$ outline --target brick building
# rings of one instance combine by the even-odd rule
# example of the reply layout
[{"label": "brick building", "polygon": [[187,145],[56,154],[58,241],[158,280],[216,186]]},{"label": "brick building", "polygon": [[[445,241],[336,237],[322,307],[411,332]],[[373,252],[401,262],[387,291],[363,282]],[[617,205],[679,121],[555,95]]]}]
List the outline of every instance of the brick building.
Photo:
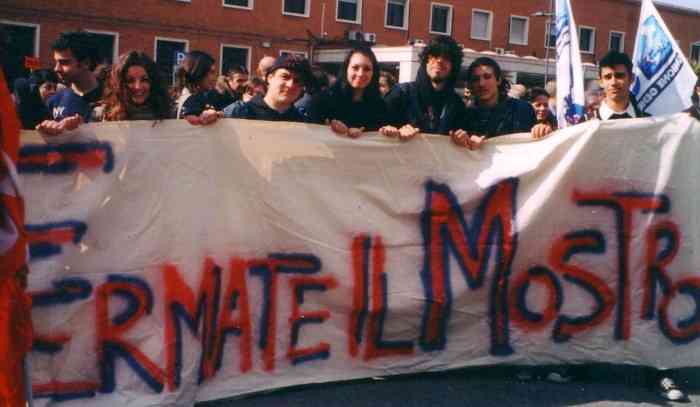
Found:
[{"label": "brick building", "polygon": [[[222,72],[232,65],[243,65],[254,69],[257,60],[265,55],[278,55],[284,52],[302,53],[331,69],[341,61],[345,50],[354,41],[364,41],[374,44],[380,62],[399,71],[402,80],[409,80],[414,73],[420,45],[436,34],[449,34],[465,46],[465,63],[485,52],[499,60],[506,70],[525,81],[540,80],[546,70],[553,74],[552,61],[545,61],[545,57],[554,58],[554,49],[546,47],[551,0],[185,0],[136,0],[109,1],[87,0],[0,0],[0,22],[11,37],[17,72],[9,74],[20,74],[22,55],[38,56],[44,65],[51,66],[50,43],[63,31],[80,29],[98,33],[102,43],[101,51],[105,62],[111,62],[120,53],[133,49],[146,50],[166,70],[172,71],[178,51],[203,50],[214,56]],[[579,26],[582,53],[589,77],[595,74],[594,63],[612,47],[632,53],[640,7],[639,0],[571,0],[576,21]],[[662,16],[688,57],[697,61],[700,57],[700,11],[658,5]]]}]

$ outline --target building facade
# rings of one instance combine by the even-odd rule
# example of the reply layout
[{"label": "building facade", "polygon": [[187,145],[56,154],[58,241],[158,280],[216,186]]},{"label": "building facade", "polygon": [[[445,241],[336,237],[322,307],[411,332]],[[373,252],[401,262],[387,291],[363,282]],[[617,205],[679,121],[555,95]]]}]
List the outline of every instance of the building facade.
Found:
[{"label": "building facade", "polygon": [[[182,52],[195,49],[207,52],[216,59],[222,73],[232,66],[241,64],[252,70],[261,56],[285,53],[301,53],[331,69],[341,61],[345,50],[353,44],[361,42],[373,45],[382,63],[399,71],[402,80],[408,80],[414,74],[419,47],[435,35],[446,34],[452,36],[465,47],[466,62],[483,53],[493,56],[506,66],[507,71],[520,73],[522,78],[553,73],[554,51],[549,29],[552,0],[189,0],[0,0],[0,23],[10,36],[16,68],[10,75],[22,74],[21,56],[37,56],[43,66],[52,66],[50,45],[60,32],[81,29],[99,34],[102,59],[108,64],[126,50],[143,50],[152,55],[165,71],[171,72]],[[595,73],[594,63],[610,49],[618,49],[632,54],[640,8],[639,0],[571,0],[575,18],[579,28],[582,55],[589,77]],[[696,61],[700,58],[700,11],[658,5],[662,16],[687,56]]]}]

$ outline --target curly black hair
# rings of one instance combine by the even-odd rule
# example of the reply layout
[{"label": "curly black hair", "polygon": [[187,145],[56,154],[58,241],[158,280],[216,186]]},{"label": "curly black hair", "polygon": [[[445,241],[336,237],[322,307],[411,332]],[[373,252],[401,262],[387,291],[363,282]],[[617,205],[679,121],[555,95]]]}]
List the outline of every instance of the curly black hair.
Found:
[{"label": "curly black hair", "polygon": [[437,57],[444,57],[450,60],[452,67],[447,82],[452,85],[456,82],[460,73],[463,60],[462,46],[457,43],[451,36],[438,36],[431,41],[422,51],[419,56],[422,68],[426,66],[430,56]]}]

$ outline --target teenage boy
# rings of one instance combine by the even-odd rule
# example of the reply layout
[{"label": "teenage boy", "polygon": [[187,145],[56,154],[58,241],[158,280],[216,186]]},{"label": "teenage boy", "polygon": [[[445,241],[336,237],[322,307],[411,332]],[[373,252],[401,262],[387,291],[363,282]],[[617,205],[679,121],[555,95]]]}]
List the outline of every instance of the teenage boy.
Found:
[{"label": "teenage boy", "polygon": [[630,93],[630,87],[634,79],[632,62],[626,54],[615,51],[611,51],[603,57],[599,64],[599,83],[604,93],[604,97],[599,108],[595,110],[594,117],[601,120],[610,120],[632,118],[649,117],[647,113],[638,108]]},{"label": "teenage boy", "polygon": [[307,60],[298,56],[286,54],[277,58],[264,76],[269,88],[264,96],[258,94],[248,102],[241,104],[233,104],[224,110],[224,117],[260,120],[301,122],[305,121],[304,117],[294,105],[303,93],[306,85],[310,84],[311,72],[310,66]]},{"label": "teenage boy", "polygon": [[98,80],[93,72],[98,56],[93,35],[86,32],[68,32],[61,34],[52,46],[55,66],[54,70],[59,78],[67,87],[58,92],[48,100],[48,110],[51,118],[40,123],[36,129],[45,135],[50,136],[59,135],[65,131],[75,129],[79,124],[89,121],[92,109],[102,95],[102,85]]}]

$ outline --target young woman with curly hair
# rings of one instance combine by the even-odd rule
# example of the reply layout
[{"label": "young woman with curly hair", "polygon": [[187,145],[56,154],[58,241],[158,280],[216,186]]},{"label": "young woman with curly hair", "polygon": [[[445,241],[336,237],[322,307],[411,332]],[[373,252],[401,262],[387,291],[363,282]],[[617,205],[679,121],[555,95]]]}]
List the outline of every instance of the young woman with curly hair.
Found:
[{"label": "young woman with curly hair", "polygon": [[171,102],[166,88],[163,82],[157,66],[153,60],[143,52],[131,51],[120,56],[119,61],[113,68],[101,103],[95,110],[93,114],[95,120],[113,121],[136,120],[161,120],[169,118],[171,114]]}]

